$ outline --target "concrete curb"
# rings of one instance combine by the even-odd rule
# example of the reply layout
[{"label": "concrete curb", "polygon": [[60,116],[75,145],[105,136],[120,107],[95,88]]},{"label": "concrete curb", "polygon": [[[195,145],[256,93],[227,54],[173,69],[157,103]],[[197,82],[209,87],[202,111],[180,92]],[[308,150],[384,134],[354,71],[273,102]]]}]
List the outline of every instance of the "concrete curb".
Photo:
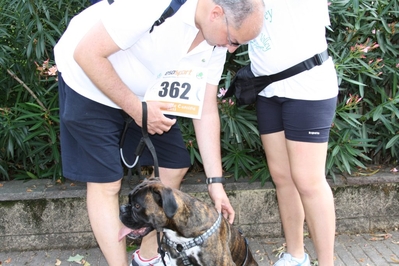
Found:
[{"label": "concrete curb", "polygon": [[[15,251],[49,249],[83,248],[96,247],[97,245],[91,230],[86,211],[86,188],[84,183],[73,183],[69,181],[63,184],[55,184],[50,180],[33,180],[25,182],[21,181],[0,182],[0,251]],[[366,233],[376,231],[392,230],[399,226],[399,175],[385,171],[381,171],[372,177],[348,178],[341,178],[336,184],[331,184],[336,204],[337,226],[337,233]],[[282,233],[274,186],[270,183],[266,183],[263,187],[259,182],[249,183],[245,179],[235,183],[232,179],[226,186],[226,190],[236,213],[235,225],[241,228],[248,237],[281,237]],[[204,182],[205,176],[201,174],[187,176],[182,185],[182,190],[202,200],[211,203]],[[127,195],[130,190],[126,181],[121,192],[121,203],[127,202]]]}]

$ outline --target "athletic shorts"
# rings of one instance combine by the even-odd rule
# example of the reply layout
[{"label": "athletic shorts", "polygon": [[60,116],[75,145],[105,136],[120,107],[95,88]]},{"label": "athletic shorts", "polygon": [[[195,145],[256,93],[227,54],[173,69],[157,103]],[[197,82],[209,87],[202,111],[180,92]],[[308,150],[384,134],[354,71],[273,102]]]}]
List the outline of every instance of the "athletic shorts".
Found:
[{"label": "athletic shorts", "polygon": [[[66,84],[59,73],[60,130],[62,166],[64,177],[75,181],[103,183],[116,181],[122,179],[124,172],[124,166],[121,160],[119,144],[125,121],[120,110],[100,104],[78,94]],[[191,167],[189,154],[177,122],[170,130],[161,135],[149,135],[157,153],[158,163],[160,167],[176,169]],[[125,159],[131,165],[134,161],[136,148],[142,136],[141,128],[132,120],[126,133],[123,149]],[[140,158],[140,165],[153,165],[153,157],[146,147]]]},{"label": "athletic shorts", "polygon": [[290,99],[281,97],[273,97],[269,98],[260,96],[257,99],[256,106],[259,134],[267,134],[284,131],[286,139],[296,141],[318,143],[328,142],[331,125],[335,114],[337,98],[335,97],[330,99],[315,101]]}]

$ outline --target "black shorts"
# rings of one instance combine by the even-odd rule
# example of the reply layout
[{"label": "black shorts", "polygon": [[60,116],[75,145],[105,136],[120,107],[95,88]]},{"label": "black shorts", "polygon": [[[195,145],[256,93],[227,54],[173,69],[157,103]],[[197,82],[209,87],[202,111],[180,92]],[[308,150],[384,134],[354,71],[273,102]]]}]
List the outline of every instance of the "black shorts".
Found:
[{"label": "black shorts", "polygon": [[[99,183],[112,182],[122,179],[124,173],[119,148],[119,144],[124,124],[124,119],[119,109],[113,108],[100,104],[80,95],[70,88],[63,80],[60,73],[59,81],[60,121],[61,153],[64,178],[84,182],[95,182]],[[155,147],[160,167],[176,169],[191,167],[190,157],[177,122],[169,131],[161,135],[149,135]],[[123,149],[126,160],[130,163],[134,163],[136,148],[142,136],[141,128],[133,121],[129,126],[124,143]],[[140,158],[140,165],[153,165],[152,155],[146,148]]]},{"label": "black shorts", "polygon": [[286,139],[295,141],[319,143],[328,142],[331,125],[335,114],[337,98],[335,97],[330,99],[315,101],[290,99],[279,97],[273,97],[269,98],[258,96],[256,105],[258,125],[260,134],[267,134],[284,131]]}]

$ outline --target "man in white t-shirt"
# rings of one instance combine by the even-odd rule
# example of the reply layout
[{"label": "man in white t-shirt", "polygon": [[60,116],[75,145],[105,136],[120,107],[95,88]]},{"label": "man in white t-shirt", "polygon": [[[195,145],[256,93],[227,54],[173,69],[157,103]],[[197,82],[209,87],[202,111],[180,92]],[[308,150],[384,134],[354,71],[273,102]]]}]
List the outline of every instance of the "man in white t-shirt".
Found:
[{"label": "man in white t-shirt", "polygon": [[[262,24],[264,5],[261,0],[189,0],[172,16],[150,33],[151,27],[169,5],[170,0],[147,0],[143,1],[117,0],[111,4],[104,0],[91,6],[73,18],[64,34],[54,48],[55,58],[59,73],[61,145],[63,173],[66,178],[87,183],[87,205],[90,222],[97,241],[109,265],[127,265],[125,241],[118,241],[118,232],[122,226],[118,218],[119,210],[118,194],[123,173],[118,145],[124,122],[120,108],[135,120],[130,125],[126,138],[132,155],[141,137],[142,115],[142,102],[159,77],[173,72],[173,87],[166,78],[158,94],[160,101],[148,101],[148,132],[157,152],[160,169],[160,178],[167,187],[179,188],[182,179],[190,165],[190,158],[174,116],[166,116],[163,111],[175,108],[174,104],[164,102],[162,97],[189,99],[187,92],[202,103],[200,117],[193,119],[198,144],[201,154],[205,172],[208,178],[222,177],[220,146],[220,124],[216,98],[218,85],[225,61],[226,49],[232,52],[241,44],[248,42],[259,34]],[[132,265],[160,265],[155,233],[143,238],[140,251],[136,252]],[[208,184],[209,194],[217,208],[231,223],[234,219],[234,211],[221,183]],[[198,75],[193,76],[180,87],[175,85],[182,81],[183,73],[192,73],[199,69]],[[152,165],[152,158],[143,153],[141,165]],[[201,88],[192,84],[202,84],[206,91],[201,95]]]},{"label": "man in white t-shirt", "polygon": [[333,266],[334,260],[335,213],[332,192],[325,177],[326,156],[330,129],[335,112],[338,89],[337,78],[333,62],[327,55],[326,28],[329,24],[328,3],[324,0],[264,0],[265,4],[264,22],[262,31],[257,38],[249,43],[249,54],[251,61],[251,69],[255,76],[270,75],[278,73],[316,55],[323,60],[322,64],[280,81],[275,82],[264,88],[257,98],[256,106],[259,130],[266,155],[269,169],[276,188],[280,214],[287,246],[287,250],[275,264],[275,266],[292,265],[310,266],[309,255],[304,253],[303,229],[305,217],[320,266]]}]

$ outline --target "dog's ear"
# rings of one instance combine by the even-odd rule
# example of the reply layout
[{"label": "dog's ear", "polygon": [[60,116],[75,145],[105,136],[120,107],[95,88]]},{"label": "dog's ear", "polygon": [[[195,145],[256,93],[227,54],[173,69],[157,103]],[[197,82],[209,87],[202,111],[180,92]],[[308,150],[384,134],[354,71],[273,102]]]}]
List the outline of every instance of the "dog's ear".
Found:
[{"label": "dog's ear", "polygon": [[153,195],[155,200],[163,209],[165,214],[169,219],[173,217],[176,214],[178,207],[176,200],[174,196],[173,192],[174,191],[170,188],[165,187],[159,190],[155,191],[154,191]]}]

